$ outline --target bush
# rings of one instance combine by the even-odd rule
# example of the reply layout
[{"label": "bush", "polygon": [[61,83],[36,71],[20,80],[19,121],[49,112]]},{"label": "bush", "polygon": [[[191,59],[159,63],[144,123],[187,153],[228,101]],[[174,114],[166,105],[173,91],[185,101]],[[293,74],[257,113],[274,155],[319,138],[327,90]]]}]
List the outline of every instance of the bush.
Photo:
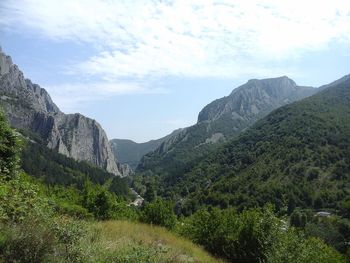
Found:
[{"label": "bush", "polygon": [[296,262],[301,263],[336,263],[345,262],[344,258],[340,254],[320,240],[316,238],[305,238],[301,232],[291,229],[285,232],[280,233],[279,237],[275,241],[272,248],[267,254],[268,262],[271,263],[292,263]]},{"label": "bush", "polygon": [[224,258],[232,262],[258,262],[287,263],[298,262],[302,263],[311,262],[343,262],[342,256],[332,248],[328,246],[319,239],[305,237],[300,230],[287,229],[286,224],[275,216],[270,206],[263,209],[252,209],[246,210],[239,214],[232,209],[225,210],[221,210],[217,208],[201,209],[185,220],[179,230],[180,234],[203,246],[209,251],[217,256]]},{"label": "bush", "polygon": [[113,219],[121,220],[138,221],[140,218],[140,213],[138,208],[132,205],[130,206],[128,206],[127,202],[123,201],[119,201],[115,206],[115,207],[113,215]]},{"label": "bush", "polygon": [[86,181],[84,187],[82,194],[83,196],[83,207],[87,209],[91,213],[93,214],[96,219],[106,220],[112,218],[113,213],[116,203],[116,199],[115,195],[107,190],[105,186],[93,185],[90,181]]},{"label": "bush", "polygon": [[30,183],[28,176],[24,174],[19,173],[14,179],[8,181],[4,181],[4,178],[0,178],[0,220],[4,222],[19,222],[23,220],[28,217],[34,217],[38,214],[44,213],[48,213],[49,210],[47,206],[47,202],[42,198],[38,194],[38,187]]},{"label": "bush", "polygon": [[278,230],[280,223],[273,214],[271,208],[262,210],[252,209],[244,211],[240,214],[236,213],[233,209],[223,210],[215,208],[200,210],[184,221],[182,229],[180,229],[180,233],[197,243],[204,246],[207,250],[216,255],[227,259],[233,262],[261,262],[266,260],[265,255],[269,248]]},{"label": "bush", "polygon": [[57,218],[53,221],[52,228],[58,241],[60,245],[57,245],[56,249],[62,247],[63,247],[59,254],[61,254],[66,261],[70,262],[75,262],[80,261],[83,257],[83,252],[79,245],[80,241],[87,233],[84,223],[80,221],[76,221],[70,218],[62,216]]},{"label": "bush", "polygon": [[87,209],[79,205],[63,202],[64,203],[59,203],[55,206],[55,210],[58,214],[71,216],[71,217],[79,219],[89,219],[93,218],[93,214],[89,213]]},{"label": "bush", "polygon": [[2,255],[2,259],[6,262],[44,262],[46,257],[53,251],[56,242],[54,234],[48,226],[36,220],[28,218],[28,219],[18,224],[3,226],[1,232],[1,243],[0,254]]},{"label": "bush", "polygon": [[173,207],[171,203],[158,198],[154,201],[150,203],[145,206],[141,216],[141,220],[146,223],[151,224],[153,224],[163,226],[169,229],[173,229],[175,225],[177,220],[176,221],[176,216],[173,210]]},{"label": "bush", "polygon": [[14,132],[10,127],[3,113],[0,108],[0,176],[3,177],[10,178],[14,177],[15,173],[18,163],[18,150],[19,152],[18,140]]}]

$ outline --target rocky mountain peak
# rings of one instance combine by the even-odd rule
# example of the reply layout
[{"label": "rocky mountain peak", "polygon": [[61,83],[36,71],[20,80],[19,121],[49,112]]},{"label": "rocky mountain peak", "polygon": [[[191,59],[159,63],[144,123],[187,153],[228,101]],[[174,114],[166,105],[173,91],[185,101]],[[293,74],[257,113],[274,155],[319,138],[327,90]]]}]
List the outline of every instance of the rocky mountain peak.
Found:
[{"label": "rocky mountain peak", "polygon": [[8,73],[9,73],[10,68],[13,64],[11,57],[4,54],[0,48],[0,76],[4,75]]},{"label": "rocky mountain peak", "polygon": [[0,51],[0,105],[4,110],[12,126],[16,128],[27,129],[40,135],[49,148],[57,150],[60,153],[77,160],[89,162],[106,170],[118,176],[122,176],[115,159],[105,132],[97,122],[80,114],[63,114],[54,103],[46,90],[35,84],[30,79],[25,79],[23,74],[15,64],[13,64],[11,57]]},{"label": "rocky mountain peak", "polygon": [[315,93],[315,89],[310,87],[300,87],[291,79],[286,76],[276,78],[260,79],[253,79],[233,90],[229,96],[216,100],[208,105],[199,113],[198,122],[211,121],[221,118],[226,117],[233,119],[245,119],[250,118],[253,116],[258,116],[260,112],[264,114],[270,109],[279,107],[285,104],[311,95]]}]

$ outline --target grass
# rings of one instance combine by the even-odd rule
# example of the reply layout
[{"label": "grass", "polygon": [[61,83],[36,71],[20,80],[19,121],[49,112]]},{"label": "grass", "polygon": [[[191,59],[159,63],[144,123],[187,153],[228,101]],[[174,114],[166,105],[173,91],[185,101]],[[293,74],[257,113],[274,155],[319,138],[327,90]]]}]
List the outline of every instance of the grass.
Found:
[{"label": "grass", "polygon": [[[92,257],[90,257],[91,262],[153,262],[215,262],[223,262],[211,256],[200,247],[185,239],[177,236],[163,228],[155,226],[138,223],[134,223],[126,221],[106,221],[104,222],[96,222],[91,225],[92,231],[89,231],[92,235],[87,239],[90,242],[85,244],[84,251],[90,251]],[[85,247],[90,245],[90,248]]]}]

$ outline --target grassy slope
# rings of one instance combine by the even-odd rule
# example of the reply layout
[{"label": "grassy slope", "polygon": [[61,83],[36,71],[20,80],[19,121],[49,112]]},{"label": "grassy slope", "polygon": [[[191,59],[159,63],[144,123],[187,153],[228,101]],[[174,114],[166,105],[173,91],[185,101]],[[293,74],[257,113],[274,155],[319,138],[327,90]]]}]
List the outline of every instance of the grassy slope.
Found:
[{"label": "grassy slope", "polygon": [[95,257],[90,260],[94,261],[95,259],[109,262],[223,262],[211,256],[201,248],[195,245],[189,241],[176,236],[163,228],[139,223],[134,223],[126,221],[105,221],[92,224],[95,233],[93,236],[99,236],[91,245],[94,250]]}]

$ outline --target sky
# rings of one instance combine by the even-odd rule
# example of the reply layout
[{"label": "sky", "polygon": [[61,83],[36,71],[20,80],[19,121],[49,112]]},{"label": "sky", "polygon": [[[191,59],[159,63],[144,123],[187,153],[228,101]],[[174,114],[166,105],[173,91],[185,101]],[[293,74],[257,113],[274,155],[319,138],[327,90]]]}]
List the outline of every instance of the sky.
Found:
[{"label": "sky", "polygon": [[350,0],[310,0],[306,1],[292,0],[180,0],[176,1],[160,0],[113,0],[0,0],[0,45],[5,53],[10,55],[27,77],[48,91],[56,104],[66,113],[79,112],[98,121],[106,131],[109,138],[122,138],[142,142],[162,137],[177,129],[195,124],[200,110],[213,100],[227,95],[235,88],[253,78],[266,78],[287,75],[299,85],[318,86],[328,83],[350,73]]}]

